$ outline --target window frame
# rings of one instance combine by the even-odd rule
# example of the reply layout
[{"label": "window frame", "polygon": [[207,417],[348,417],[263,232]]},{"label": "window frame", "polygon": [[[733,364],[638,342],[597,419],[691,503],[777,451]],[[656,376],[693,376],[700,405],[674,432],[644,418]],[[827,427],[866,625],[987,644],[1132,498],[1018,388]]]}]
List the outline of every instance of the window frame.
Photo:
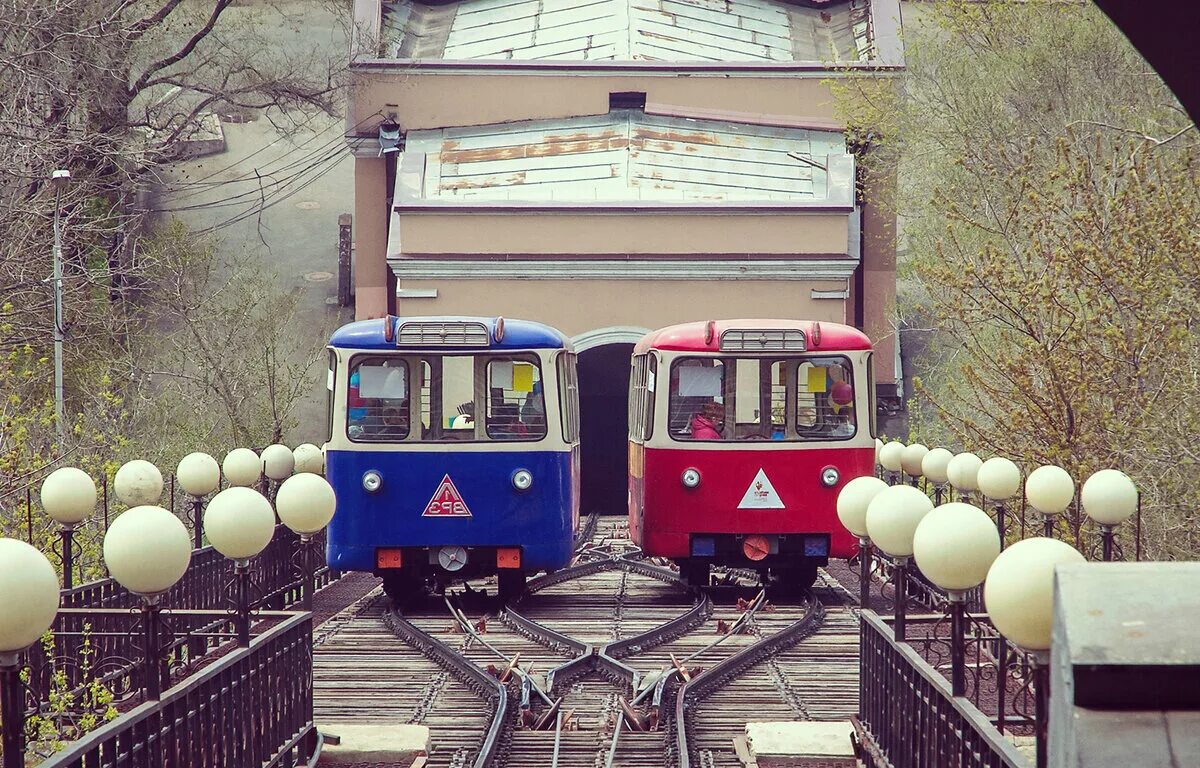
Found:
[{"label": "window frame", "polygon": [[[532,444],[544,442],[550,435],[549,421],[552,417],[547,413],[545,427],[541,435],[527,438],[492,438],[487,435],[487,414],[490,406],[487,377],[490,364],[499,358],[532,364],[537,372],[537,381],[543,382],[542,396],[544,408],[548,408],[542,359],[536,350],[420,351],[406,351],[400,352],[362,352],[352,355],[347,362],[347,377],[363,359],[378,358],[403,361],[407,368],[409,411],[409,430],[403,438],[383,440],[365,440],[351,436],[348,403],[342,431],[348,441],[361,445],[386,445],[391,444],[424,445],[487,444],[501,445],[512,444]],[[438,376],[443,368],[440,362],[448,357],[472,358],[472,399],[475,409],[475,428],[470,438],[446,437],[444,428],[434,430],[434,415],[443,418],[440,391],[436,409],[431,393],[429,436],[424,436],[425,428],[422,418],[425,402],[423,378],[425,365],[429,367],[431,384],[436,370]],[[412,430],[414,421],[422,426],[419,430]],[[442,435],[434,439],[433,434]]]},{"label": "window frame", "polygon": [[560,425],[564,442],[571,444],[577,443],[579,439],[579,415],[577,361],[576,353],[564,350],[558,356],[557,360],[560,418]]},{"label": "window frame", "polygon": [[[666,394],[668,426],[673,416],[672,405],[674,397],[671,387],[677,368],[687,360],[711,360],[720,362],[725,372],[722,376],[722,393],[727,428],[737,429],[737,361],[759,360],[760,394],[762,390],[762,362],[766,360],[768,372],[775,363],[782,363],[785,412],[784,435],[781,439],[746,436],[741,438],[699,439],[677,434],[668,428],[667,432],[672,441],[683,444],[698,443],[705,444],[742,445],[762,442],[809,443],[844,442],[855,438],[862,427],[858,413],[860,400],[855,379],[858,368],[846,353],[831,353],[795,355],[730,353],[718,355],[681,354],[671,360]],[[853,429],[848,435],[815,434],[802,432],[798,426],[800,393],[798,371],[801,365],[810,360],[837,360],[849,373],[848,381],[854,386]],[[773,424],[771,414],[763,414],[760,409],[758,425]]]},{"label": "window frame", "polygon": [[[351,443],[367,445],[394,444],[408,441],[413,433],[412,426],[414,411],[419,415],[419,408],[414,408],[414,401],[412,385],[412,364],[409,356],[375,352],[353,354],[347,362],[347,384],[345,418],[342,432]],[[350,420],[349,381],[357,368],[371,360],[385,360],[402,362],[405,370],[405,381],[408,397],[408,424],[404,435],[397,438],[392,436],[380,439],[363,439],[350,434],[351,418]]]}]

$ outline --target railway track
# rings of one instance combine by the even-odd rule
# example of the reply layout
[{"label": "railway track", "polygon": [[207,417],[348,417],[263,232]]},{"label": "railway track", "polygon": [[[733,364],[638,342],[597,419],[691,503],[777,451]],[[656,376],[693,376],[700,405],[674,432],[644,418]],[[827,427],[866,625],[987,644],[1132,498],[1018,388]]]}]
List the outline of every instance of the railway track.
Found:
[{"label": "railway track", "polygon": [[711,599],[687,587],[672,570],[644,560],[623,534],[623,520],[600,519],[570,568],[530,581],[527,593],[503,610],[460,589],[399,614],[379,592],[366,597],[320,639],[313,655],[317,721],[390,721],[429,725],[434,741],[429,766],[630,766],[741,766],[735,743],[746,722],[756,720],[844,719],[857,710],[858,629],[844,590],[824,579],[809,598],[795,605],[773,605],[743,573],[730,574],[728,586],[715,589]]}]

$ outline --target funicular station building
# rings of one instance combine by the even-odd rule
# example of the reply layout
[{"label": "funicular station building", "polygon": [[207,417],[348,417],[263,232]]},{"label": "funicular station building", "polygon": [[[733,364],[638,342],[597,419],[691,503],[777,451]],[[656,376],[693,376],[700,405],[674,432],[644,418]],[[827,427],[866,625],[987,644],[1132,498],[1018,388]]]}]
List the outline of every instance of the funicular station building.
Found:
[{"label": "funicular station building", "polygon": [[579,355],[585,509],[625,509],[626,400],[631,347],[649,329],[702,318],[779,317],[850,323],[865,329],[876,345],[875,371],[880,398],[898,394],[894,322],[896,218],[885,203],[892,190],[886,173],[865,181],[838,117],[830,80],[850,75],[892,77],[902,65],[898,0],[357,0],[347,138],[355,154],[355,295],[357,316],[462,314],[519,317],[549,323],[572,337]]}]

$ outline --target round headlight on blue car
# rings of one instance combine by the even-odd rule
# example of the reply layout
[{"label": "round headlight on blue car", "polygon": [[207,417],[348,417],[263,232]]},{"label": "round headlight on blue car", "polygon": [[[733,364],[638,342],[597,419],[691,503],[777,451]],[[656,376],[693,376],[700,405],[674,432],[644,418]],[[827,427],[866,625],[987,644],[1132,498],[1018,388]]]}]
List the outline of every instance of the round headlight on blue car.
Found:
[{"label": "round headlight on blue car", "polygon": [[373,494],[378,492],[382,486],[382,476],[377,470],[369,470],[362,476],[362,486],[365,491]]},{"label": "round headlight on blue car", "polygon": [[520,469],[513,473],[511,480],[513,487],[519,491],[527,491],[532,485],[533,480],[532,475],[528,470]]}]

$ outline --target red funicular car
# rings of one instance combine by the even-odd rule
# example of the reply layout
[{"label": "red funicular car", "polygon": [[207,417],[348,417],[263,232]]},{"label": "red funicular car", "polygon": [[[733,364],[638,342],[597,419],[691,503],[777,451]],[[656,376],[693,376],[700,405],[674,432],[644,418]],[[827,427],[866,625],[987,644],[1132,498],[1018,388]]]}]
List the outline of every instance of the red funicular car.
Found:
[{"label": "red funicular car", "polygon": [[849,479],[872,473],[874,458],[874,395],[870,340],[859,330],[839,324],[790,320],[732,320],[698,322],[667,327],[648,334],[635,346],[630,399],[629,519],[631,536],[647,555],[675,559],[691,584],[708,585],[710,564],[756,569],[784,589],[807,589],[829,557],[853,556],[858,544],[838,522],[835,507],[838,491]]}]

